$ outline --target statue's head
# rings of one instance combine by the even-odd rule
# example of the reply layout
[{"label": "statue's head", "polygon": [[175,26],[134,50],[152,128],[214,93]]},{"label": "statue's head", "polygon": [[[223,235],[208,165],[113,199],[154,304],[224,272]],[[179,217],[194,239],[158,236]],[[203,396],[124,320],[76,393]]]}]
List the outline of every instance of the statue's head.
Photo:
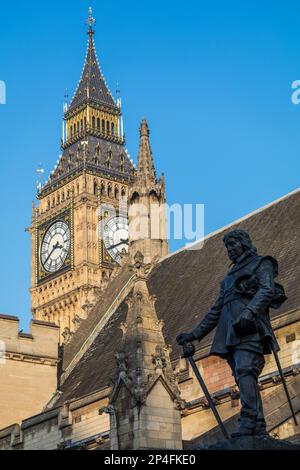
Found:
[{"label": "statue's head", "polygon": [[237,229],[227,233],[224,237],[223,241],[226,247],[230,260],[234,262],[246,251],[250,254],[256,254],[257,252],[256,248],[253,244],[250,237],[249,233],[246,231],[241,229]]}]

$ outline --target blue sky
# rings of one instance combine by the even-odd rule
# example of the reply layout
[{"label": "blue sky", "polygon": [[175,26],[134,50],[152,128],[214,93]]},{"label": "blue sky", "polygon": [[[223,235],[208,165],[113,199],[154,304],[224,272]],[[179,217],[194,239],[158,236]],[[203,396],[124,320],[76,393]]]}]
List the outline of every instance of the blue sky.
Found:
[{"label": "blue sky", "polygon": [[[300,77],[300,3],[292,0],[287,2],[274,0],[216,1],[119,1],[110,2],[81,0],[42,2],[32,0],[28,2],[1,2],[0,55],[0,79],[5,81],[7,88],[7,105],[0,105],[1,211],[1,235],[0,312],[19,316],[25,329],[30,316],[29,279],[30,271],[30,251],[29,236],[24,229],[30,225],[31,201],[35,198],[36,168],[41,161],[48,175],[60,153],[62,105],[65,88],[72,94],[80,76],[86,49],[85,19],[91,2],[97,22],[95,40],[101,65],[110,88],[114,91],[118,81],[121,87],[128,150],[135,161],[138,147],[138,130],[141,118],[146,115],[151,131],[151,140],[157,169],[166,173],[168,203],[205,203],[205,234],[210,232],[299,187],[300,121],[300,107],[291,103],[291,83]],[[179,248],[184,242],[171,242],[171,251]]]}]

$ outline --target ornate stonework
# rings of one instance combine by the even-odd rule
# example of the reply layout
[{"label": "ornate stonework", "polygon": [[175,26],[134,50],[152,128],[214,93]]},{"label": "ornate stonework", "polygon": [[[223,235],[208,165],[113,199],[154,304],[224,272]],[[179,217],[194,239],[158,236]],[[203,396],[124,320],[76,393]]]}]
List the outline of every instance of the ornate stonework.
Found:
[{"label": "ornate stonework", "polygon": [[150,133],[146,120],[143,118],[140,129],[140,141],[137,170],[134,173],[133,181],[129,189],[129,236],[131,253],[133,257],[138,250],[143,254],[146,263],[155,262],[168,254],[168,236],[166,214],[166,200],[164,174],[157,180],[149,137]]},{"label": "ornate stonework", "polygon": [[[173,371],[170,359],[170,348],[165,343],[162,331],[164,323],[158,320],[155,309],[156,296],[150,296],[146,282],[151,265],[144,263],[142,254],[138,251],[134,258],[135,264],[131,267],[136,273],[136,280],[131,294],[127,299],[128,310],[126,322],[121,325],[123,337],[120,349],[116,354],[117,372],[110,398],[109,411],[111,418],[111,442],[112,448],[124,449],[129,448],[181,448],[181,429],[180,425],[181,411],[185,405],[183,400],[181,399],[176,377]],[[151,416],[155,416],[158,411],[168,418],[169,427],[167,433],[163,424],[159,426],[159,417],[155,418],[157,428],[155,432],[151,427]],[[160,398],[165,397],[161,403]],[[163,410],[159,409],[163,406]]]},{"label": "ornate stonework", "polygon": [[[29,230],[32,238],[31,259],[31,308],[34,319],[54,322],[60,329],[61,342],[68,342],[82,319],[86,318],[94,305],[100,290],[106,287],[113,270],[118,264],[104,245],[100,229],[114,214],[118,215],[121,198],[128,199],[128,187],[133,171],[133,166],[124,145],[122,122],[121,101],[115,101],[107,86],[97,58],[94,40],[93,24],[89,23],[87,52],[83,72],[70,106],[65,105],[64,124],[64,139],[62,143],[62,154],[55,168],[44,185],[39,188],[38,198],[39,202],[38,207],[33,207],[32,224]],[[59,224],[64,224],[66,234],[64,247]],[[58,264],[57,260],[59,253],[63,259],[62,265]],[[46,269],[45,260],[50,264],[50,269]],[[53,264],[49,263],[53,256]]]}]

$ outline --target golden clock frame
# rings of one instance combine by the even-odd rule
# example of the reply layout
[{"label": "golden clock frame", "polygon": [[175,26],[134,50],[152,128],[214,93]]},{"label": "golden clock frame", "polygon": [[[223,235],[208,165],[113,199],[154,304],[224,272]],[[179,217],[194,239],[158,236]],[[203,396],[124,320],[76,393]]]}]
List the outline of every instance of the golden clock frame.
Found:
[{"label": "golden clock frame", "polygon": [[[101,194],[100,188],[98,188],[97,196],[98,200],[98,242],[99,262],[99,266],[110,270],[116,267],[120,266],[111,256],[109,252],[106,249],[100,229],[104,220],[109,220],[109,218],[113,216],[117,217],[124,216],[128,219],[128,215],[127,211],[120,210],[119,205],[116,205],[110,201],[103,200]],[[110,182],[118,181],[116,178],[109,180]],[[126,179],[122,178],[121,182],[124,184]],[[115,207],[112,212],[111,207]]]},{"label": "golden clock frame", "polygon": [[[70,207],[65,210],[61,213],[43,222],[39,226],[38,221],[38,212],[36,212],[35,237],[36,242],[35,244],[36,272],[36,287],[44,282],[52,279],[63,273],[75,268],[74,267],[74,235],[73,204],[72,200]],[[40,255],[41,247],[44,236],[47,231],[54,223],[59,221],[65,222],[69,226],[70,230],[70,249],[67,257],[63,265],[59,270],[54,273],[49,273],[44,269],[42,264],[40,260]]]},{"label": "golden clock frame", "polygon": [[[100,250],[101,248],[100,255],[101,263],[103,267],[108,268],[119,267],[120,265],[118,262],[113,259],[108,251],[105,246],[103,239],[99,235],[99,241],[101,238]],[[108,221],[112,217],[125,217],[128,221],[128,216],[127,212],[124,212],[117,209],[113,212],[112,212],[108,209],[106,209],[104,204],[104,209],[103,211],[101,205],[100,207],[99,224],[101,224],[103,220]]]},{"label": "golden clock frame", "polygon": [[[114,260],[106,249],[103,239],[103,234],[99,232],[100,251],[100,262],[102,267],[109,268],[111,269],[113,267],[118,266],[118,265],[115,260]],[[108,221],[112,215],[117,215],[116,212],[111,212],[103,203],[103,208],[100,200],[99,211],[99,230],[100,232],[100,228],[102,225],[103,221]]]}]

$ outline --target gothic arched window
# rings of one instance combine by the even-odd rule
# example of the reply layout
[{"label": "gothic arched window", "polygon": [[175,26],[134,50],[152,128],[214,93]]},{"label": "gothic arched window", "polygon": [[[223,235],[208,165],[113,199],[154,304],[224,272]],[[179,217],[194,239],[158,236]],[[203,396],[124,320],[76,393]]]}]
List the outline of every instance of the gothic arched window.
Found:
[{"label": "gothic arched window", "polygon": [[140,200],[139,193],[135,191],[132,195],[131,198],[131,204],[135,203],[139,203],[139,198]]},{"label": "gothic arched window", "polygon": [[106,126],[106,130],[107,134],[110,134],[110,125],[109,121],[107,121]]},{"label": "gothic arched window", "polygon": [[95,116],[93,116],[92,119],[92,127],[95,128]]},{"label": "gothic arched window", "polygon": [[105,121],[103,118],[102,123],[102,132],[105,133]]},{"label": "gothic arched window", "polygon": [[100,118],[97,118],[97,129],[100,130]]},{"label": "gothic arched window", "polygon": [[100,193],[101,191],[101,196],[104,196],[105,194],[105,186],[103,181],[101,182],[101,186]]},{"label": "gothic arched window", "polygon": [[114,137],[115,133],[115,127],[113,122],[111,125],[111,133]]},{"label": "gothic arched window", "polygon": [[94,190],[94,195],[97,195],[98,191],[98,187],[96,179],[94,182],[94,188],[93,192]]}]

